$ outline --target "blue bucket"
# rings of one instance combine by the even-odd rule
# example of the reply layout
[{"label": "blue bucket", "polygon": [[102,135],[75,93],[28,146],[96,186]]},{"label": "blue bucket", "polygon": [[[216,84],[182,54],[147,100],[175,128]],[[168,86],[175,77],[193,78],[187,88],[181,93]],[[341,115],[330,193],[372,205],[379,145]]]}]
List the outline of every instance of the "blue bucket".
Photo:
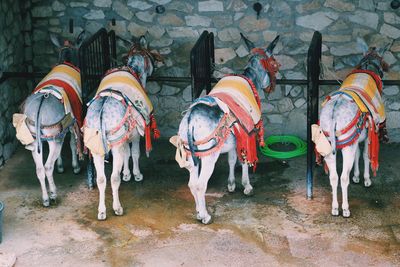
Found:
[{"label": "blue bucket", "polygon": [[0,200],[0,243],[2,243],[2,227],[3,215],[2,217],[4,206],[3,204]]}]

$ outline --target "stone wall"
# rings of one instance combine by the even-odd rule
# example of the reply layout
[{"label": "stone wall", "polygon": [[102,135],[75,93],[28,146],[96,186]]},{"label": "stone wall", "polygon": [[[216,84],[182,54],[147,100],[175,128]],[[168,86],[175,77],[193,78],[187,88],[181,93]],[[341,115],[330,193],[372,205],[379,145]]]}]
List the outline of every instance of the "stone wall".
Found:
[{"label": "stone wall", "polygon": [[[180,76],[189,76],[189,51],[204,29],[214,32],[215,38],[217,78],[225,73],[241,72],[247,61],[248,52],[240,38],[240,31],[259,46],[265,46],[279,33],[282,38],[275,51],[282,66],[278,77],[290,79],[304,79],[306,52],[314,30],[319,30],[323,35],[323,63],[327,67],[324,78],[329,79],[343,78],[360,59],[360,53],[356,45],[356,37],[361,36],[371,45],[381,47],[393,41],[391,49],[385,54],[385,58],[391,66],[391,72],[385,78],[400,79],[398,59],[400,55],[400,17],[390,6],[390,1],[370,0],[347,1],[343,0],[298,0],[282,1],[278,0],[262,1],[263,7],[258,19],[252,7],[254,1],[240,0],[219,1],[151,0],[140,1],[130,0],[85,0],[65,1],[33,0],[32,12],[34,29],[33,34],[34,64],[35,70],[47,70],[55,61],[55,52],[49,41],[48,33],[53,32],[67,37],[71,37],[67,30],[68,20],[74,18],[75,36],[84,28],[91,33],[102,27],[115,30],[121,37],[139,36],[146,33],[151,47],[159,51],[165,58],[165,64],[157,69],[155,75]],[[296,134],[304,138],[306,133],[306,87],[285,85],[277,87],[274,93],[263,97],[263,111],[267,135],[274,133]],[[180,83],[153,83],[147,88],[156,108],[156,114],[162,133],[167,137],[176,133],[181,114],[191,102],[190,85]],[[400,96],[398,87],[393,86],[384,88],[384,96],[387,108],[389,133],[396,141],[400,141],[399,131],[400,127]],[[321,91],[321,99],[336,87],[322,86]],[[166,8],[163,14],[156,13],[156,5],[162,5]],[[125,51],[123,44],[119,43],[118,51]],[[115,27],[110,23],[113,18],[116,22]]]},{"label": "stone wall", "polygon": [[[29,49],[30,35],[30,19],[29,14],[26,10],[30,9],[30,2],[26,3],[14,0],[2,0],[0,3],[0,71],[27,71],[30,64],[29,60],[32,56]],[[19,105],[28,93],[28,83],[23,80],[16,80],[12,79],[0,84],[0,168],[4,163],[12,154],[15,150],[18,143],[15,137],[15,131],[12,125],[12,114],[18,111]],[[26,40],[27,46],[24,45]]]}]

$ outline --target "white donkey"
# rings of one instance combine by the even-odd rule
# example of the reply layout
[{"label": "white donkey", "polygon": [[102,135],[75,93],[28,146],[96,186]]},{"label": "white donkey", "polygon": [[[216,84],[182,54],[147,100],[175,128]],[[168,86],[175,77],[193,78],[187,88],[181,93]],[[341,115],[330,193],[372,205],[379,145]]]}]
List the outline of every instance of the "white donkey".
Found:
[{"label": "white donkey", "polygon": [[[54,165],[57,159],[57,169],[60,173],[64,171],[61,155],[64,138],[68,131],[71,131],[70,145],[72,152],[72,160],[73,172],[76,174],[80,172],[77,154],[82,151],[77,151],[77,138],[79,143],[80,134],[79,127],[82,122],[81,81],[78,67],[78,49],[84,40],[85,32],[78,35],[75,45],[66,40],[62,46],[54,35],[50,35],[52,42],[60,49],[58,63],[46,77],[38,84],[33,93],[25,101],[22,106],[22,110],[23,114],[14,114],[14,122],[17,132],[17,138],[31,151],[36,167],[36,173],[41,185],[43,205],[47,207],[50,203],[45,180],[47,176],[50,192],[50,200],[55,200],[57,196],[56,188],[53,177]],[[49,153],[45,165],[43,165],[43,153],[42,142],[47,140],[49,147]]]},{"label": "white donkey", "polygon": [[[183,153],[183,165],[190,171],[189,187],[194,198],[197,212],[197,219],[204,224],[210,223],[212,219],[207,210],[205,197],[208,181],[212,174],[219,155],[223,153],[228,153],[229,170],[228,183],[228,191],[232,193],[235,189],[235,181],[234,170],[238,157],[242,163],[242,183],[245,195],[252,195],[253,189],[249,179],[248,165],[252,166],[257,162],[256,137],[263,143],[263,129],[260,105],[258,94],[262,89],[273,88],[276,73],[279,66],[272,55],[278,40],[279,36],[265,49],[257,48],[248,40],[244,38],[248,47],[251,52],[251,56],[245,69],[243,75],[233,75],[224,77],[213,89],[208,96],[196,100],[191,106],[180,123],[177,141],[178,153]],[[186,157],[186,153],[191,156]]]},{"label": "white donkey", "polygon": [[357,43],[364,53],[364,56],[360,62],[344,81],[340,89],[328,96],[327,100],[323,106],[320,113],[320,123],[321,129],[328,138],[332,148],[332,152],[324,158],[326,164],[329,170],[329,176],[332,189],[332,215],[339,216],[339,206],[337,198],[338,175],[336,169],[336,150],[342,149],[343,163],[342,173],[340,178],[342,193],[342,212],[343,217],[350,217],[350,212],[348,198],[349,175],[354,163],[354,172],[353,181],[358,184],[360,175],[359,164],[360,150],[358,144],[364,141],[364,149],[363,153],[364,163],[364,183],[365,187],[371,186],[371,182],[369,170],[370,164],[375,175],[378,165],[378,156],[379,148],[378,131],[380,126],[384,125],[385,116],[383,103],[381,97],[382,83],[381,79],[388,66],[382,59],[385,49],[379,51],[374,48],[369,49],[364,40],[358,38]]},{"label": "white donkey", "polygon": [[139,169],[139,160],[140,150],[139,146],[140,136],[145,136],[146,142],[146,154],[151,151],[151,141],[150,136],[152,132],[156,139],[159,135],[153,114],[153,106],[144,89],[146,85],[146,80],[153,72],[155,60],[161,61],[161,55],[150,51],[147,47],[147,41],[143,35],[139,41],[133,44],[128,54],[127,65],[116,69],[109,70],[103,78],[100,84],[96,95],[89,105],[83,128],[85,146],[89,148],[92,154],[97,175],[96,180],[99,192],[98,220],[106,220],[105,196],[106,182],[104,159],[106,154],[111,150],[113,157],[113,167],[111,177],[111,183],[113,198],[113,210],[116,215],[123,215],[123,210],[119,198],[118,192],[120,184],[120,173],[124,165],[123,177],[126,182],[130,179],[129,161],[129,144],[132,143],[131,153],[133,160],[133,173],[137,182],[143,179]]}]

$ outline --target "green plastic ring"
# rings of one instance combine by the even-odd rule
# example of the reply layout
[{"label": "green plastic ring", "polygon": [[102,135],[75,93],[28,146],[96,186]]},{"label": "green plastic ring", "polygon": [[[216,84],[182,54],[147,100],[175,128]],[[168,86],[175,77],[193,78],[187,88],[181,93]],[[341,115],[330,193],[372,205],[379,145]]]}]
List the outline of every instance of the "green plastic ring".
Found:
[{"label": "green plastic ring", "polygon": [[[303,140],[296,136],[289,135],[285,135],[279,136],[273,135],[264,140],[265,146],[259,148],[262,154],[269,157],[273,158],[282,159],[287,159],[299,156],[306,154],[307,150],[307,143],[303,141]],[[276,151],[272,150],[269,146],[276,143],[291,143],[295,145],[295,149],[291,151]]]}]

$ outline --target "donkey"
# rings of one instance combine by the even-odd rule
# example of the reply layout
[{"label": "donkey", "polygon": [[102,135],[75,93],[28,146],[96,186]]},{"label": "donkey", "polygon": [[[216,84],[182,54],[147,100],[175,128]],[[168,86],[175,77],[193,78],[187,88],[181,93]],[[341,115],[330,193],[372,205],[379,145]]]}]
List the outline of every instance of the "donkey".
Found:
[{"label": "donkey", "polygon": [[[254,166],[257,160],[256,143],[256,135],[263,146],[263,129],[258,91],[267,89],[272,90],[279,65],[272,55],[279,38],[279,35],[266,49],[255,48],[253,43],[242,36],[251,52],[251,56],[243,74],[239,76],[226,76],[215,86],[208,96],[196,100],[190,107],[180,123],[178,135],[175,140],[171,139],[177,147],[177,155],[181,152],[183,159],[183,165],[189,170],[190,176],[188,185],[195,201],[198,220],[205,224],[211,223],[212,218],[207,211],[205,197],[208,181],[212,174],[219,155],[223,153],[228,153],[229,170],[228,183],[228,192],[235,192],[235,181],[234,170],[238,157],[242,163],[242,183],[245,195],[251,195],[254,191],[249,179],[248,166]],[[186,158],[186,154],[191,155]]]},{"label": "donkey", "polygon": [[[140,136],[145,135],[146,143],[146,154],[151,151],[151,141],[150,136],[152,132],[154,138],[158,138],[159,134],[153,114],[153,106],[145,92],[146,80],[153,72],[155,61],[163,60],[160,55],[147,49],[147,40],[143,35],[138,41],[133,43],[128,53],[126,66],[109,70],[102,79],[95,97],[89,104],[83,128],[85,146],[88,147],[93,157],[97,175],[96,180],[99,192],[98,220],[106,220],[105,196],[106,180],[104,161],[106,154],[111,150],[113,158],[113,167],[111,177],[111,183],[113,198],[113,210],[116,215],[123,215],[123,209],[120,202],[118,192],[120,184],[120,174],[124,165],[124,181],[130,180],[129,157],[131,153],[133,160],[133,172],[136,181],[140,181],[143,177],[139,169],[139,157],[140,151],[139,146]],[[128,144],[132,143],[131,152]]]},{"label": "donkey", "polygon": [[363,153],[364,165],[364,186],[368,188],[372,184],[369,171],[370,163],[375,176],[378,168],[378,154],[379,148],[378,131],[380,126],[384,125],[385,116],[383,103],[381,97],[382,83],[381,79],[386,71],[388,71],[388,64],[382,59],[383,55],[387,48],[377,50],[375,47],[369,48],[365,41],[358,37],[357,44],[364,54],[362,60],[344,81],[339,91],[334,92],[328,97],[321,110],[320,115],[320,125],[321,129],[329,141],[332,149],[331,153],[324,157],[324,159],[329,171],[329,177],[332,190],[332,207],[331,214],[335,216],[339,215],[339,207],[337,197],[338,175],[336,169],[336,151],[341,148],[343,159],[343,167],[340,179],[342,192],[342,212],[343,217],[350,217],[350,212],[348,198],[348,189],[350,172],[354,163],[354,175],[352,179],[354,183],[360,183],[360,177],[359,163],[360,153],[359,144],[364,141],[364,149]]},{"label": "donkey", "polygon": [[[78,67],[78,50],[84,39],[86,32],[82,31],[77,38],[75,44],[67,40],[61,45],[57,37],[50,34],[51,41],[60,50],[58,60],[58,64],[52,70],[37,86],[32,94],[26,99],[21,107],[23,114],[14,114],[14,122],[20,119],[19,127],[17,127],[17,137],[31,151],[36,167],[36,173],[41,185],[42,193],[42,204],[46,207],[50,205],[49,197],[46,186],[46,177],[48,182],[50,191],[50,200],[56,200],[57,196],[56,188],[53,177],[54,165],[57,159],[57,171],[60,173],[64,171],[61,155],[61,151],[66,133],[71,131],[70,145],[72,153],[72,162],[73,172],[77,175],[80,171],[80,167],[78,161],[78,153],[80,132],[79,127],[82,122],[81,117],[82,104],[81,99],[81,92],[80,75]],[[43,165],[42,144],[43,141],[48,141],[49,153],[45,165]],[[25,128],[25,134],[22,134]]]}]

